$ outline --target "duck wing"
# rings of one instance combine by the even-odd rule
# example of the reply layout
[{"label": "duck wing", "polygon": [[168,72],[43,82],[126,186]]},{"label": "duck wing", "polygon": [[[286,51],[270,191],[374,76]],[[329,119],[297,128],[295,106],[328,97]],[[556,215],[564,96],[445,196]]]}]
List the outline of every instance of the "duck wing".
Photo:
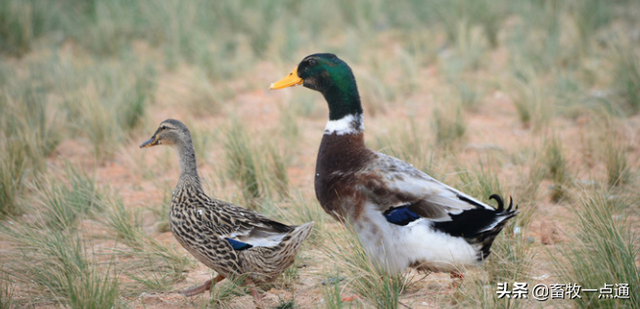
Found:
[{"label": "duck wing", "polygon": [[236,250],[245,250],[254,247],[269,247],[278,245],[283,239],[288,234],[295,228],[270,219],[262,215],[247,209],[222,201],[211,199],[203,207],[199,207],[196,212],[202,226],[206,226],[218,237],[225,239]]},{"label": "duck wing", "polygon": [[432,222],[434,228],[440,229],[456,236],[476,234],[494,228],[508,217],[512,217],[518,210],[512,210],[512,206],[505,210],[503,200],[497,195],[490,196],[498,202],[498,208],[492,207],[474,198],[438,181],[404,161],[377,152],[372,158],[367,167],[358,173],[358,190],[384,215],[388,222],[398,225],[407,225],[420,219],[425,219]]}]

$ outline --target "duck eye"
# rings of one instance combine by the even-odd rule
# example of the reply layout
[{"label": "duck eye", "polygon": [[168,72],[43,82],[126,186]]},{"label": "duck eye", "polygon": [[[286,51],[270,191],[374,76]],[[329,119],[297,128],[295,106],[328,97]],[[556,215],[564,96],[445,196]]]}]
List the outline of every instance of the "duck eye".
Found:
[{"label": "duck eye", "polygon": [[163,125],[159,128],[162,130],[166,130],[168,128],[164,125]]},{"label": "duck eye", "polygon": [[309,65],[313,66],[317,64],[316,63],[315,59],[311,59],[308,61]]}]

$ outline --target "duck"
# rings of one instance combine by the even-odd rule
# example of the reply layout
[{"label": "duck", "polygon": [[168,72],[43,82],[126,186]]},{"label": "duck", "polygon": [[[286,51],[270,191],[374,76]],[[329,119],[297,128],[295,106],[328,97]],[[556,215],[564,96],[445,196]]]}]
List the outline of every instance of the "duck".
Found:
[{"label": "duck", "polygon": [[334,54],[328,53],[319,53],[306,56],[292,72],[280,80],[271,84],[270,89],[281,89],[298,85],[320,92],[328,104],[329,114],[317,155],[314,184],[316,196],[324,211],[335,219],[352,227],[358,236],[370,259],[389,273],[397,274],[410,267],[429,272],[450,272],[452,278],[462,278],[462,271],[468,267],[480,266],[490,254],[492,243],[508,221],[519,213],[517,207],[513,208],[513,198],[506,209],[503,199],[495,193],[488,198],[497,201],[497,207],[493,207],[435,179],[406,162],[367,148],[364,139],[364,122],[363,111],[355,77],[349,65]]},{"label": "duck", "polygon": [[139,148],[147,148],[159,145],[171,146],[177,151],[180,164],[180,176],[172,196],[169,220],[171,230],[177,241],[200,262],[217,272],[217,276],[198,286],[179,292],[186,296],[192,296],[210,290],[212,285],[226,278],[246,276],[245,280],[258,304],[261,302],[255,284],[267,283],[274,280],[292,264],[303,242],[311,233],[314,222],[310,222],[297,226],[284,224],[268,218],[261,214],[230,203],[212,198],[205,193],[197,170],[196,157],[190,131],[183,122],[173,119],[163,120],[151,138],[141,144]]}]

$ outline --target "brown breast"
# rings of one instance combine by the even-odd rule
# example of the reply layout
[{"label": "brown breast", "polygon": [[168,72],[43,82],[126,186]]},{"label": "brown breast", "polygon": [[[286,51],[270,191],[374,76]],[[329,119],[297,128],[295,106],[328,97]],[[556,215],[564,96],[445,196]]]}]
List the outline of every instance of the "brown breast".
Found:
[{"label": "brown breast", "polygon": [[316,166],[315,185],[316,197],[325,211],[336,219],[342,221],[344,216],[348,215],[353,219],[357,218],[362,209],[364,200],[362,194],[356,189],[357,181],[355,173],[362,170],[375,154],[364,145],[364,133],[340,135],[334,134],[324,135],[319,149]]}]

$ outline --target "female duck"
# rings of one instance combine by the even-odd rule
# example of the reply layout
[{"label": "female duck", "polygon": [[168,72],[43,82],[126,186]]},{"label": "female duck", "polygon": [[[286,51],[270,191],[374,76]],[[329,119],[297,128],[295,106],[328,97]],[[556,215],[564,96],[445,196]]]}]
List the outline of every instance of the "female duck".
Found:
[{"label": "female duck", "polygon": [[498,208],[494,208],[436,180],[403,161],[368,149],[364,142],[363,112],[355,79],[349,66],[333,54],[315,54],[305,57],[288,76],[271,85],[271,89],[279,89],[302,84],[306,87],[321,92],[328,104],[329,116],[317,157],[315,181],[316,196],[325,211],[338,220],[349,219],[372,258],[394,274],[410,266],[425,270],[455,272],[464,266],[479,265],[489,254],[492,243],[507,221],[518,213],[511,205],[505,210],[503,200],[497,195],[490,196],[498,202]]},{"label": "female duck", "polygon": [[[176,148],[180,161],[181,172],[178,183],[173,194],[170,215],[170,227],[177,241],[198,260],[218,273],[217,277],[213,280],[214,284],[230,276],[247,275],[247,282],[252,288],[252,295],[257,298],[257,293],[253,287],[253,282],[263,283],[273,280],[291,265],[304,240],[309,236],[313,226],[313,222],[297,226],[289,226],[272,220],[260,214],[229,203],[211,198],[204,193],[197,170],[195,154],[190,131],[182,122],[172,119],[167,119],[160,124],[157,130],[150,139],[139,146],[143,148],[159,145],[168,145]],[[201,285],[181,292],[188,297],[211,289],[212,279]]]}]

